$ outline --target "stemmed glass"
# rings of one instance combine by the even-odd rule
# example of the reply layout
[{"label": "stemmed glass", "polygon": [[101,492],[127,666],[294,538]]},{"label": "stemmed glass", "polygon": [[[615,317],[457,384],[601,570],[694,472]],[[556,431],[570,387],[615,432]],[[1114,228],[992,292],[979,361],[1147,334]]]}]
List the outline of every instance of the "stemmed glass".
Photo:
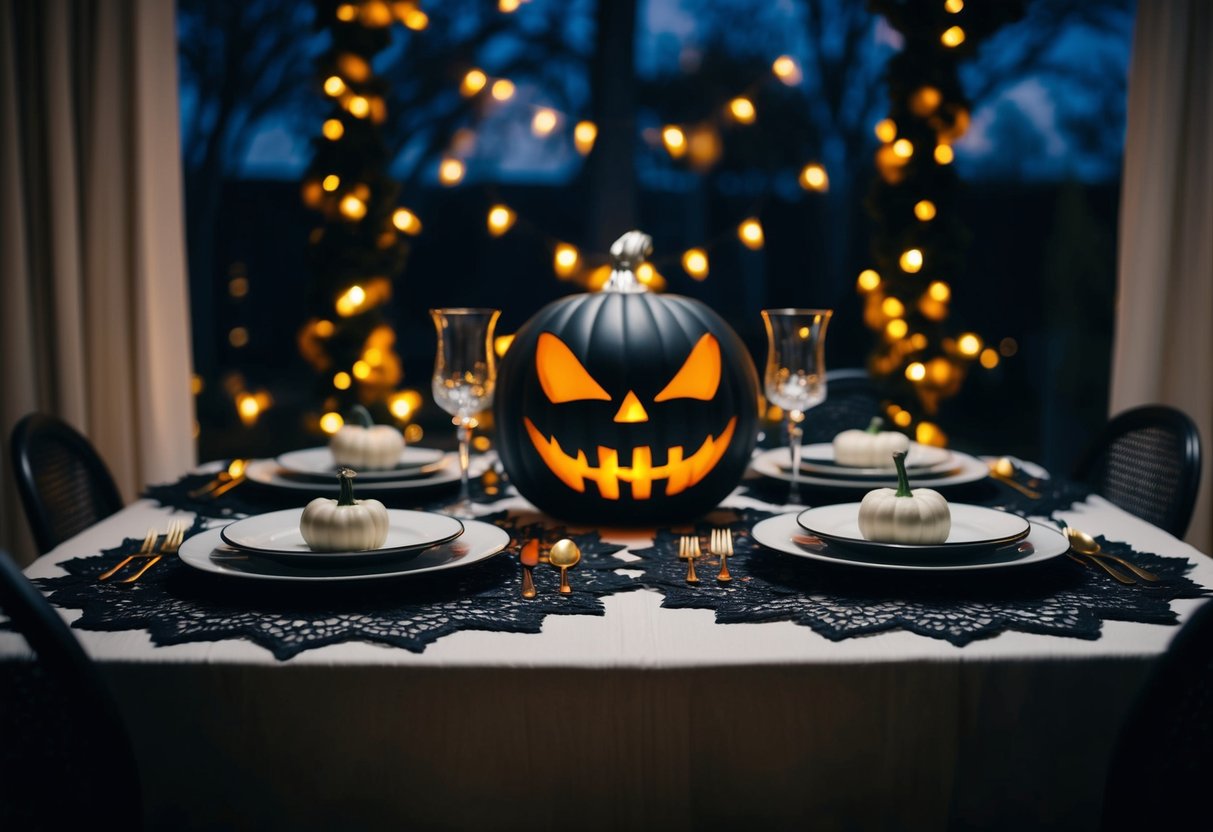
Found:
[{"label": "stemmed glass", "polygon": [[800,502],[799,484],[802,430],[800,426],[806,410],[826,400],[827,390],[824,348],[826,332],[833,310],[785,308],[762,310],[762,314],[768,338],[769,351],[764,376],[765,394],[768,400],[783,409],[787,423],[788,442],[791,453],[792,472],[789,503]]},{"label": "stemmed glass", "polygon": [[477,425],[476,415],[491,406],[496,378],[496,364],[492,344],[494,329],[501,310],[482,308],[444,308],[429,310],[437,331],[437,349],[432,382],[432,392],[436,403],[451,416],[457,429],[461,483],[459,500],[449,509],[452,515],[467,518],[474,517],[469,488],[470,443],[472,431]]}]

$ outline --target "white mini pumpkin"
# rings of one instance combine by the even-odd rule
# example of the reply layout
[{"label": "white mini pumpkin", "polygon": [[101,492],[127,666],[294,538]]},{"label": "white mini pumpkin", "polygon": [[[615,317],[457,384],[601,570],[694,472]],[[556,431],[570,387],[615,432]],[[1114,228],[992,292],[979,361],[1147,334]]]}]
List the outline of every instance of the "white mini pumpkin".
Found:
[{"label": "white mini pumpkin", "polygon": [[880,430],[884,420],[875,416],[866,430],[853,429],[841,432],[834,437],[833,444],[834,460],[836,464],[857,467],[892,467],[891,460],[892,454],[898,451],[909,452],[910,440],[902,433]]},{"label": "white mini pumpkin", "polygon": [[859,530],[864,539],[875,542],[921,544],[936,544],[945,542],[950,532],[950,511],[946,499],[936,491],[929,489],[910,489],[904,463],[905,451],[899,451],[892,455],[898,476],[898,489],[882,488],[868,492],[861,502],[858,515]]},{"label": "white mini pumpkin", "polygon": [[356,474],[353,470],[344,467],[339,470],[340,494],[336,500],[329,498],[316,498],[305,507],[300,522],[300,530],[305,542],[314,551],[363,551],[377,549],[383,546],[388,535],[389,516],[386,508],[378,499],[354,500],[352,480]]},{"label": "white mini pumpkin", "polygon": [[369,412],[359,404],[352,408],[352,414],[361,424],[344,424],[330,439],[330,447],[336,466],[367,470],[388,470],[398,465],[405,446],[405,440],[401,432],[392,426],[374,424]]}]

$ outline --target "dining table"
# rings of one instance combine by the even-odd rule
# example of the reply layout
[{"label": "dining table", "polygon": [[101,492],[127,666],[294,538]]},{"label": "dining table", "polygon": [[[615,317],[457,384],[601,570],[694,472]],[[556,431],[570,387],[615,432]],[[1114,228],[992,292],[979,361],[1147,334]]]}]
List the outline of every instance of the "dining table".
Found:
[{"label": "dining table", "polygon": [[[1064,521],[1161,580],[1126,584],[1073,552],[1017,568],[943,572],[867,568],[780,552],[756,540],[760,523],[792,523],[796,511],[856,497],[803,489],[801,504],[787,505],[787,483],[751,472],[716,510],[698,519],[644,527],[601,527],[549,518],[512,490],[489,452],[475,457],[477,517],[509,534],[502,553],[455,571],[367,580],[266,580],[202,571],[170,553],[135,582],[98,581],[98,575],[138,548],[147,530],[183,523],[188,541],[258,511],[263,492],[246,484],[210,501],[185,496],[225,467],[216,461],[163,485],[38,558],[25,571],[63,615],[115,694],[138,760],[146,825],[152,829],[636,829],[1093,829],[1099,826],[1105,778],[1120,728],[1155,663],[1213,585],[1210,556],[1116,506],[1023,462],[1041,500],[987,477],[951,499],[1018,511],[1046,536]],[[567,572],[571,594],[558,592],[559,571],[542,558],[533,571],[537,598],[523,599],[519,554],[529,540],[540,540],[544,554],[565,537],[578,543],[583,558]],[[698,584],[687,583],[679,541],[691,534],[707,548],[715,529],[724,529],[736,548],[720,581],[720,558],[698,558]],[[19,635],[0,631],[0,667],[30,656]],[[440,511],[448,492],[436,498],[400,497],[388,505]],[[278,493],[264,511],[292,503]]]}]

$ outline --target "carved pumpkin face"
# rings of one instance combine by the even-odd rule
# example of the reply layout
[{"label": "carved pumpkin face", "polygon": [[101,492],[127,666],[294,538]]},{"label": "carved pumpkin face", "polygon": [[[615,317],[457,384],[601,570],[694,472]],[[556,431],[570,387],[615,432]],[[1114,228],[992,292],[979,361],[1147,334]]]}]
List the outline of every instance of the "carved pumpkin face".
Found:
[{"label": "carved pumpkin face", "polygon": [[559,517],[623,523],[692,516],[712,508],[737,484],[754,445],[757,379],[749,354],[728,325],[702,303],[683,297],[606,292],[595,295],[580,295],[555,302],[539,312],[517,334],[500,367],[495,407],[499,449],[505,469],[520,492],[537,506]]}]

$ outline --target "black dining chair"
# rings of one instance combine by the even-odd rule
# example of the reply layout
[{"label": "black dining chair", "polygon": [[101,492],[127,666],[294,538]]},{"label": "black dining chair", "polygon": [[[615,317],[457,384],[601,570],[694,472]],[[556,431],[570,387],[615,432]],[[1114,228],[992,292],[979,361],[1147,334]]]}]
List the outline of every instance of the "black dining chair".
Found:
[{"label": "black dining chair", "polygon": [[38,549],[43,553],[123,507],[123,501],[109,470],[88,439],[62,420],[45,414],[33,413],[22,418],[14,428],[11,440],[12,463],[22,503]]},{"label": "black dining chair", "polygon": [[1213,781],[1213,601],[1205,601],[1179,631],[1163,656],[1158,660],[1118,734],[1106,777],[1101,830],[1105,832],[1183,827],[1210,817],[1207,790]]},{"label": "black dining chair", "polygon": [[0,664],[0,829],[137,828],[142,827],[142,800],[137,765],[124,723],[110,689],[63,619],[4,551],[0,550],[0,613],[8,617],[7,627],[23,637],[33,655],[28,659],[7,659]]},{"label": "black dining chair", "polygon": [[1186,533],[1196,500],[1201,470],[1201,441],[1197,427],[1188,415],[1174,407],[1154,404],[1129,409],[1113,417],[1079,458],[1072,471],[1072,479],[1090,485],[1092,490],[1127,511],[1179,537]]},{"label": "black dining chair", "polygon": [[[805,415],[803,440],[806,444],[830,442],[837,433],[850,429],[866,429],[874,416],[884,416],[880,406],[882,397],[878,386],[864,368],[843,368],[826,371],[827,396],[825,401],[813,408]],[[895,429],[890,425],[886,425],[885,430]]]}]

